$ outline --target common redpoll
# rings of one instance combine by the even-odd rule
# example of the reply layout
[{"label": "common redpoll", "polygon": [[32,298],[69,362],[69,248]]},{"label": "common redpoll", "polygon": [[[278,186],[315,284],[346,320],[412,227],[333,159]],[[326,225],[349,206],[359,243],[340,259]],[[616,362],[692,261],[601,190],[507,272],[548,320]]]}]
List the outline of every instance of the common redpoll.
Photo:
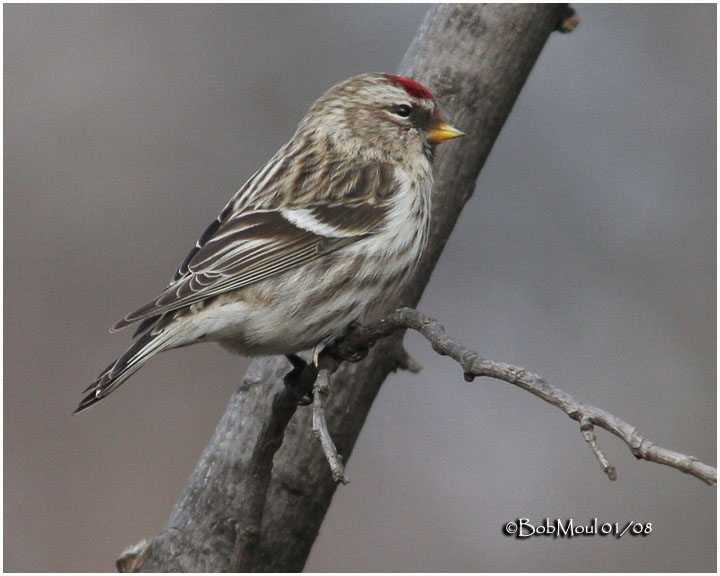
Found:
[{"label": "common redpoll", "polygon": [[225,348],[247,355],[292,354],[340,338],[351,324],[376,315],[406,277],[411,274],[426,243],[429,225],[434,144],[464,135],[446,121],[429,90],[412,79],[388,74],[367,74],[348,79],[330,89],[315,102],[290,141],[242,186],[197,242],[178,269],[169,285],[159,296],[115,324],[114,331],[140,321],[135,342],[88,387],[77,411],[83,410],[107,396],[158,352],[201,342],[217,341]]}]

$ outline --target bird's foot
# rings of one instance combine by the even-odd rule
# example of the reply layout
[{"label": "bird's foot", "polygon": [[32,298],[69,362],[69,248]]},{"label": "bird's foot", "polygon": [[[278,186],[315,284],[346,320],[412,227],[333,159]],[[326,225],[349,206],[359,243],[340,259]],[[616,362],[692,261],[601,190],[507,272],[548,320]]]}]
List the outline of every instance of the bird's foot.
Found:
[{"label": "bird's foot", "polygon": [[361,348],[357,348],[349,354],[333,354],[337,359],[341,361],[345,361],[353,363],[356,363],[362,360],[368,355],[370,346],[366,346]]},{"label": "bird's foot", "polygon": [[362,325],[358,322],[352,322],[347,328],[342,336],[332,344],[338,344],[338,346],[329,346],[332,355],[337,361],[341,362],[345,361],[355,363],[364,359],[368,355],[369,350],[373,343],[360,347],[355,347],[350,351],[342,350],[348,346],[343,346],[351,333]]},{"label": "bird's foot", "polygon": [[283,380],[287,389],[297,401],[298,405],[305,406],[312,404],[313,400],[313,388],[318,372],[315,363],[308,363],[296,354],[288,354],[286,357],[294,368],[284,376]]}]

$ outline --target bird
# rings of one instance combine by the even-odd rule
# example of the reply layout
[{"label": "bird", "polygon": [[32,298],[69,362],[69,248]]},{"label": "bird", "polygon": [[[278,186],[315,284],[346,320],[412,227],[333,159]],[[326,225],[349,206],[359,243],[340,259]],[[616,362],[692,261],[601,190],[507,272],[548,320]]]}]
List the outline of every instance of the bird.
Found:
[{"label": "bird", "polygon": [[107,397],[154,356],[163,351],[203,342],[216,342],[229,351],[248,356],[284,354],[293,362],[296,353],[327,345],[342,337],[350,326],[377,315],[414,270],[427,242],[431,212],[432,164],[436,144],[465,135],[445,117],[430,90],[412,78],[383,73],[356,75],[331,87],[313,103],[290,140],[238,190],[191,249],[162,293],[114,324],[111,333],[139,322],[132,345],[87,387],[75,414]]}]

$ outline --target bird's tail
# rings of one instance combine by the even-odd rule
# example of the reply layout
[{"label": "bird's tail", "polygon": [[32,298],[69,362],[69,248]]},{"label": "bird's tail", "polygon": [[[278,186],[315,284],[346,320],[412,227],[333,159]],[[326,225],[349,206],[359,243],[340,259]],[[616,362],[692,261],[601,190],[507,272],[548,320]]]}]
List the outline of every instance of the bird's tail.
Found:
[{"label": "bird's tail", "polygon": [[158,353],[170,347],[175,342],[176,331],[166,327],[160,331],[149,330],[138,338],[128,350],[102,372],[94,382],[82,392],[86,394],[75,411],[75,414],[84,410],[106,397],[138,370],[151,358]]}]

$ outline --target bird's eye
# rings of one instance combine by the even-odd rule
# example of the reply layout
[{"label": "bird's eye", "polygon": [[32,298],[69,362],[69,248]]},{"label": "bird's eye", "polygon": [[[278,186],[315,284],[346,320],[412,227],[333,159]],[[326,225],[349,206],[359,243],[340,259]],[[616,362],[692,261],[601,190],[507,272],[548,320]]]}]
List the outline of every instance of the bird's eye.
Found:
[{"label": "bird's eye", "polygon": [[395,107],[393,111],[395,114],[401,117],[406,118],[410,116],[412,110],[410,106],[402,104]]}]

